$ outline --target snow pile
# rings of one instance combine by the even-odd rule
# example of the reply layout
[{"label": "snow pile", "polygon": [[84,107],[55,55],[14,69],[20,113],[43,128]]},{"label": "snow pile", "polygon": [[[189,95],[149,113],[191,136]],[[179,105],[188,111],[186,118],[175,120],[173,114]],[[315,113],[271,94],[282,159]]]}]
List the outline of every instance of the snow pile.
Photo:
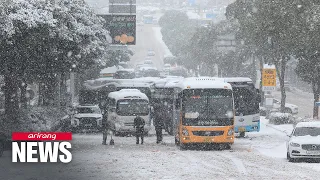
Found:
[{"label": "snow pile", "polygon": [[269,117],[269,123],[277,125],[282,124],[293,124],[295,121],[295,117],[293,117],[293,115],[289,113],[272,112]]},{"label": "snow pile", "polygon": [[10,122],[10,118],[6,118],[9,120],[7,122],[5,119],[5,115],[1,116],[0,119],[0,129],[6,133],[6,134],[10,134],[15,131],[22,132],[40,132],[51,131],[55,129],[56,127],[60,125],[61,118],[67,115],[67,113],[68,112],[59,110],[59,108],[51,107],[33,107],[25,110],[22,110],[19,114],[19,121],[14,123]]}]

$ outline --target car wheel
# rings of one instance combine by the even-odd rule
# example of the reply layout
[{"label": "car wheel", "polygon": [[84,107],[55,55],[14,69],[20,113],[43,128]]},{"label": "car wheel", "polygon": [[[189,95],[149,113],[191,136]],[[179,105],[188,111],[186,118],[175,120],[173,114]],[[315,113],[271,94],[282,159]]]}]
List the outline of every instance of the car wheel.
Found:
[{"label": "car wheel", "polygon": [[0,141],[0,157],[2,157],[4,150],[4,142]]},{"label": "car wheel", "polygon": [[285,108],[285,109],[284,113],[288,113],[292,114],[292,110],[289,108]]},{"label": "car wheel", "polygon": [[288,151],[287,153],[287,160],[290,162],[295,162],[295,159],[290,157],[290,155]]}]

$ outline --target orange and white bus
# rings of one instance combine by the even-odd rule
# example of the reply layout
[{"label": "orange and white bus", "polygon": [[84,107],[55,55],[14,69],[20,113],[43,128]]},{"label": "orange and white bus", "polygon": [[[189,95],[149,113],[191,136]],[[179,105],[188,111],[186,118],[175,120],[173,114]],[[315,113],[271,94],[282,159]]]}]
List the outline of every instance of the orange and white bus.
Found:
[{"label": "orange and white bus", "polygon": [[175,92],[174,121],[176,131],[175,140],[176,144],[180,146],[181,149],[185,149],[187,145],[198,144],[206,145],[208,144],[219,145],[219,148],[230,149],[232,144],[234,143],[234,112],[235,114],[233,94],[231,85],[222,81],[218,78],[194,78],[185,78],[178,83],[177,83]]}]

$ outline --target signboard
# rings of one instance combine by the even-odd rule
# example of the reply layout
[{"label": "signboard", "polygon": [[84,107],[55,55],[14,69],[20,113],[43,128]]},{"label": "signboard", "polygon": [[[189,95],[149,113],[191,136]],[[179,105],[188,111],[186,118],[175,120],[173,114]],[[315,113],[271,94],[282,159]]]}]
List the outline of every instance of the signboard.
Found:
[{"label": "signboard", "polygon": [[276,69],[274,68],[266,68],[264,67],[262,71],[262,90],[265,91],[272,91],[276,90]]},{"label": "signboard", "polygon": [[102,17],[106,20],[105,28],[108,29],[112,38],[112,44],[134,45],[136,44],[136,15],[98,15]]},{"label": "signboard", "polygon": [[113,5],[109,4],[109,13],[128,13],[132,14],[131,13],[135,14],[136,12],[136,6],[130,5],[122,5],[116,4],[118,5]]}]

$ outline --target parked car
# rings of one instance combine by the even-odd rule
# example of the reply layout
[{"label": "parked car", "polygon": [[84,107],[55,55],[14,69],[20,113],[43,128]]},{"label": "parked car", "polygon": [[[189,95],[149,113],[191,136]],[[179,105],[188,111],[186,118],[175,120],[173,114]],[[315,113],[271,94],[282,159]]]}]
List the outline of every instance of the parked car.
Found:
[{"label": "parked car", "polygon": [[289,139],[287,142],[287,158],[289,162],[293,162],[297,159],[302,158],[314,159],[315,158],[320,158],[320,122],[315,121],[313,122],[301,122],[297,124],[289,137]]},{"label": "parked car", "polygon": [[[284,113],[297,114],[298,114],[298,106],[293,104],[287,103],[285,103],[285,109]],[[273,108],[269,111],[274,112],[280,112],[281,106],[281,101],[277,99],[273,99]],[[262,116],[266,116],[267,109],[266,107],[260,106],[260,115]]]},{"label": "parked car", "polygon": [[73,131],[82,130],[91,130],[95,131],[103,129],[102,128],[102,122],[103,116],[101,111],[98,105],[84,104],[85,105],[80,105],[76,106],[74,114],[71,119],[71,123],[72,129]]}]

